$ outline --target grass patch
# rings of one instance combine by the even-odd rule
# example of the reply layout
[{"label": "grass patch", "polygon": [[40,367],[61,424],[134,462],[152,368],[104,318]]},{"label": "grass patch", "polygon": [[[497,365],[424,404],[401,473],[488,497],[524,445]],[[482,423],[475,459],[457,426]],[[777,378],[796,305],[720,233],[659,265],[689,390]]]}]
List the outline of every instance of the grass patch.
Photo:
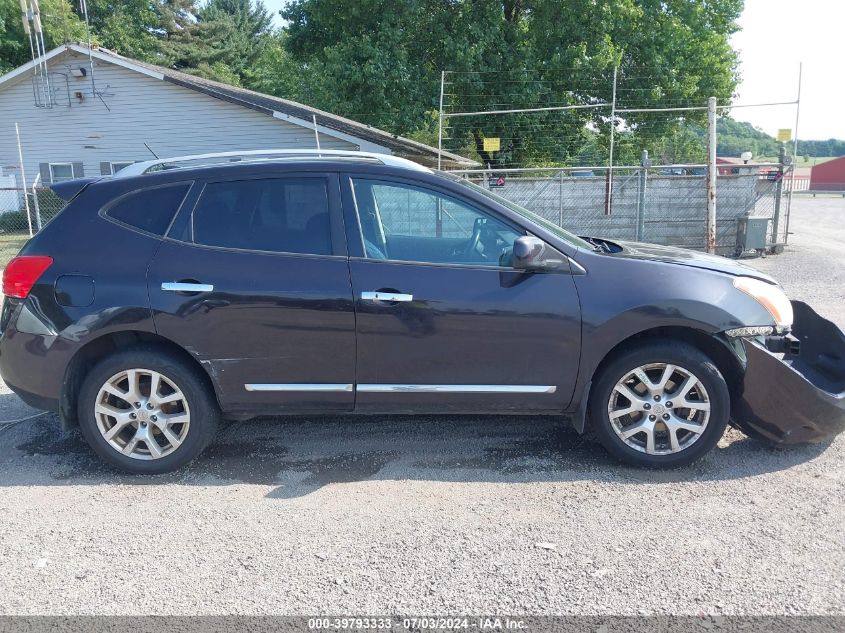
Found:
[{"label": "grass patch", "polygon": [[4,268],[13,257],[15,257],[22,247],[30,238],[28,233],[0,233],[0,268]]}]

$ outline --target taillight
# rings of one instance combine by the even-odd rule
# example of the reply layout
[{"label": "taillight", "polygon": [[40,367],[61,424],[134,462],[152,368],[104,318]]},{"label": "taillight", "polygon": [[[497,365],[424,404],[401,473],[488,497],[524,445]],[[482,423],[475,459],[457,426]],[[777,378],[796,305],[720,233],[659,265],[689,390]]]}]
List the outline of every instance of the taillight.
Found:
[{"label": "taillight", "polygon": [[53,258],[49,256],[18,256],[11,260],[3,272],[2,286],[4,296],[25,299],[37,281],[53,262]]}]

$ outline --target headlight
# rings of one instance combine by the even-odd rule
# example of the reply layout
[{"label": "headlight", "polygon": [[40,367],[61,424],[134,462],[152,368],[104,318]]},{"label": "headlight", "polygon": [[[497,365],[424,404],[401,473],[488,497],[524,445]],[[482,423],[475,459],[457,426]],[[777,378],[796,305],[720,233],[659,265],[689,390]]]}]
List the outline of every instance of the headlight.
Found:
[{"label": "headlight", "polygon": [[779,328],[786,328],[791,326],[793,322],[793,311],[790,301],[780,288],[772,284],[751,277],[738,277],[734,279],[733,284],[736,288],[752,297],[765,308],[771,315]]}]

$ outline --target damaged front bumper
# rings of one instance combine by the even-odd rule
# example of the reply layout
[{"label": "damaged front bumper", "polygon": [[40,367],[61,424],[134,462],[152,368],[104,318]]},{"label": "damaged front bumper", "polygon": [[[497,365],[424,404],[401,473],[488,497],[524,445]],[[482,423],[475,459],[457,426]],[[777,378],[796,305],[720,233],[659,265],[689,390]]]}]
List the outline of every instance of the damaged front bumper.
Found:
[{"label": "damaged front bumper", "polygon": [[820,316],[804,302],[793,301],[794,319],[792,333],[799,345],[784,346],[785,355],[775,354],[754,339],[742,339],[742,351],[746,363],[741,396],[735,401],[732,416],[735,424],[748,434],[780,444],[790,444],[825,441],[845,430],[845,335],[836,325]]}]

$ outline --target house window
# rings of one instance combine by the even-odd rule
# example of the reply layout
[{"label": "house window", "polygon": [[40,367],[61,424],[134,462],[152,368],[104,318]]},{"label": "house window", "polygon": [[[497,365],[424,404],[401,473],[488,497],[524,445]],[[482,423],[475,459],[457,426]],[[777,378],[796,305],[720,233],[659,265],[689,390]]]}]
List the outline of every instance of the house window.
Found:
[{"label": "house window", "polygon": [[51,181],[53,183],[70,180],[74,179],[73,167],[73,163],[50,163],[49,166]]},{"label": "house window", "polygon": [[128,166],[133,164],[133,161],[120,161],[116,162],[110,162],[111,171],[112,176],[122,169]]}]

